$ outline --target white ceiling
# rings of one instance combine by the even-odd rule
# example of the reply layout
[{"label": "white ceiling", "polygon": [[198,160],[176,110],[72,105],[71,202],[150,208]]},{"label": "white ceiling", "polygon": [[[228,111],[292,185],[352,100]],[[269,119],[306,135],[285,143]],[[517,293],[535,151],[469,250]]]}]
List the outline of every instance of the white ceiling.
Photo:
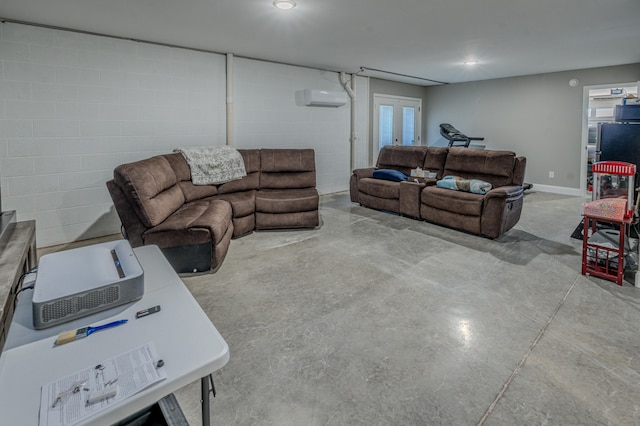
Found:
[{"label": "white ceiling", "polygon": [[[201,49],[240,56],[339,71],[356,72],[363,67],[450,83],[640,62],[640,0],[300,0],[295,10],[281,11],[272,6],[272,0],[0,0],[0,17],[14,21],[21,21]],[[382,77],[428,85],[428,81],[403,78],[393,74],[377,74]],[[462,62],[474,59],[480,63],[472,67],[464,66]]]}]

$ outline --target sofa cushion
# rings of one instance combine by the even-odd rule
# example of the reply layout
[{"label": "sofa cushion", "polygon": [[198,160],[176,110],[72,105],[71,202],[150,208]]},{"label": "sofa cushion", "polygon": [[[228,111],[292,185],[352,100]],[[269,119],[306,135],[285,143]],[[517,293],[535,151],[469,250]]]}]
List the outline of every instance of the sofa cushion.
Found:
[{"label": "sofa cushion", "polygon": [[424,146],[384,146],[379,153],[376,167],[379,169],[394,169],[399,170],[409,175],[411,169],[423,166],[425,157],[428,148]]},{"label": "sofa cushion", "polygon": [[317,210],[309,211],[287,213],[268,213],[256,212],[255,224],[257,229],[262,230],[288,228],[313,228],[319,226],[319,215]]},{"label": "sofa cushion", "polygon": [[240,179],[222,184],[217,187],[217,192],[221,194],[239,192],[241,192],[259,189],[259,172],[252,172],[246,174],[248,175]]},{"label": "sofa cushion", "polygon": [[239,152],[243,158],[245,166],[246,173],[260,172],[260,159],[261,161],[260,149],[238,149],[238,153]]},{"label": "sofa cushion", "polygon": [[400,198],[382,198],[363,193],[360,193],[359,197],[359,201],[361,205],[369,207],[375,209],[385,211],[398,213],[400,210]]},{"label": "sofa cushion", "polygon": [[526,167],[526,157],[516,157],[516,163],[514,168],[514,172],[512,184],[515,185],[524,185],[524,179]]},{"label": "sofa cushion", "polygon": [[481,234],[481,216],[473,216],[461,214],[456,212],[446,211],[421,204],[420,211],[421,218],[427,221],[449,227],[455,229],[461,230],[475,234]]},{"label": "sofa cushion", "polygon": [[313,149],[262,149],[260,152],[260,164],[262,172],[300,172],[315,171],[315,158]]},{"label": "sofa cushion", "polygon": [[260,149],[242,149],[238,151],[243,158],[247,175],[241,179],[221,184],[217,187],[220,194],[254,190],[259,189],[260,185]]},{"label": "sofa cushion", "polygon": [[438,179],[442,178],[447,156],[449,148],[447,147],[433,147],[431,146],[426,148],[427,152],[422,169],[425,170],[436,173],[436,178]]},{"label": "sofa cushion", "polygon": [[240,192],[219,194],[214,197],[214,199],[228,201],[231,205],[234,218],[243,217],[255,213],[255,197],[256,191],[254,190]]},{"label": "sofa cushion", "polygon": [[268,173],[262,172],[260,175],[260,189],[295,189],[314,188],[316,176],[315,171],[310,171],[308,172],[304,172],[292,173],[288,172],[282,173]]},{"label": "sofa cushion", "polygon": [[482,195],[466,192],[462,192],[430,186],[425,188],[422,192],[421,197],[421,203],[428,206],[438,209],[468,216],[481,216],[483,207],[484,196]]},{"label": "sofa cushion", "polygon": [[261,167],[260,180],[260,189],[292,189],[315,188],[316,184],[315,159],[314,149],[262,149],[260,152],[261,157],[260,162]]},{"label": "sofa cushion", "polygon": [[358,180],[357,185],[358,190],[363,193],[375,197],[387,199],[399,199],[400,184],[397,182],[372,178],[364,178]]},{"label": "sofa cushion", "polygon": [[191,173],[190,168],[184,156],[180,153],[164,154],[164,158],[168,161],[176,176],[178,184],[183,192],[186,202],[188,202],[208,197],[217,194],[218,191],[216,186],[204,185],[194,185],[191,180]]},{"label": "sofa cushion", "polygon": [[484,150],[455,147],[449,149],[445,165],[444,175],[454,175],[466,178],[474,178],[483,180],[491,183],[494,188],[507,185],[511,185],[513,182],[514,169],[516,161],[514,152],[508,151]]},{"label": "sofa cushion", "polygon": [[184,156],[180,153],[173,153],[162,155],[167,160],[174,171],[176,175],[178,182],[183,181],[191,181],[191,171],[189,166]]},{"label": "sofa cushion", "polygon": [[388,169],[381,169],[373,171],[373,178],[378,179],[393,181],[397,182],[406,181],[408,177],[408,175],[398,170]]},{"label": "sofa cushion", "polygon": [[165,156],[156,156],[147,159],[118,166],[114,171],[114,180],[123,191],[125,195],[131,202],[136,212],[145,226],[150,227],[158,225],[183,205],[185,201],[184,194],[178,185],[175,173]]},{"label": "sofa cushion", "polygon": [[231,223],[232,211],[230,204],[226,201],[220,200],[197,200],[183,205],[180,209],[170,216],[162,223],[148,230],[145,234],[194,229],[207,229],[211,234],[212,241],[216,243],[222,240],[228,229]]},{"label": "sofa cushion", "polygon": [[195,185],[190,181],[181,181],[177,183],[182,190],[185,197],[185,201],[189,202],[193,201],[216,195],[218,191],[217,187],[213,185]]},{"label": "sofa cushion", "polygon": [[306,189],[276,190],[263,190],[256,192],[256,212],[271,213],[292,213],[317,210],[319,203],[319,197],[316,188],[308,188]]}]

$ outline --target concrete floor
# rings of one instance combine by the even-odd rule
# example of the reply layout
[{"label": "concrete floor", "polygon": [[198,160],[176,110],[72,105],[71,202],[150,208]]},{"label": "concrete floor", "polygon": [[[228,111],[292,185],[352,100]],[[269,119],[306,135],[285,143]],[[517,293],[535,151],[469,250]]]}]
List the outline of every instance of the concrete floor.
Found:
[{"label": "concrete floor", "polygon": [[[230,362],[213,376],[219,394],[211,403],[213,425],[391,425],[640,424],[640,290],[627,283],[620,287],[611,282],[581,275],[581,242],[569,237],[579,222],[583,199],[528,191],[520,224],[498,240],[489,240],[423,222],[367,209],[351,203],[346,193],[321,197],[321,227],[315,230],[258,232],[233,241],[223,266],[214,274],[183,279],[230,346]],[[191,424],[200,425],[199,382],[178,391],[177,396]]]},{"label": "concrete floor", "polygon": [[[183,280],[229,344],[230,362],[214,375],[218,396],[211,401],[212,425],[531,425],[640,424],[640,289],[626,282],[620,287],[611,282],[581,275],[581,242],[569,237],[580,221],[582,199],[528,191],[520,224],[498,240],[490,240],[407,218],[363,208],[350,202],[346,193],[321,197],[321,227],[314,230],[257,232],[233,241],[224,263],[217,273],[187,278]],[[199,381],[175,393],[191,425],[200,425]]]}]

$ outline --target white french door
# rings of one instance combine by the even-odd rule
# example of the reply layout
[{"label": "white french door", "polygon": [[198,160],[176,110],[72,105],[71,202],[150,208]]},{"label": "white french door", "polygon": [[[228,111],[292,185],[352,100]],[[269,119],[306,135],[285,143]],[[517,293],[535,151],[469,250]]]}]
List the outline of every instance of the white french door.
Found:
[{"label": "white french door", "polygon": [[395,145],[412,146],[421,144],[421,109],[422,99],[379,94],[374,94],[374,117],[373,130],[374,150],[373,157],[376,158],[379,151],[383,146],[390,145]]}]

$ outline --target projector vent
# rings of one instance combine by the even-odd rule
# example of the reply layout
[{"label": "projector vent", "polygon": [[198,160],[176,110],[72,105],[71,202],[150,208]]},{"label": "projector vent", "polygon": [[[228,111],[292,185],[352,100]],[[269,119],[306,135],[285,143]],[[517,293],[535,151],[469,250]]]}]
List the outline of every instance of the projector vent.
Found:
[{"label": "projector vent", "polygon": [[42,314],[41,318],[44,323],[62,318],[113,303],[118,301],[120,296],[119,291],[119,286],[116,285],[74,296],[54,301],[43,305],[41,309]]}]

